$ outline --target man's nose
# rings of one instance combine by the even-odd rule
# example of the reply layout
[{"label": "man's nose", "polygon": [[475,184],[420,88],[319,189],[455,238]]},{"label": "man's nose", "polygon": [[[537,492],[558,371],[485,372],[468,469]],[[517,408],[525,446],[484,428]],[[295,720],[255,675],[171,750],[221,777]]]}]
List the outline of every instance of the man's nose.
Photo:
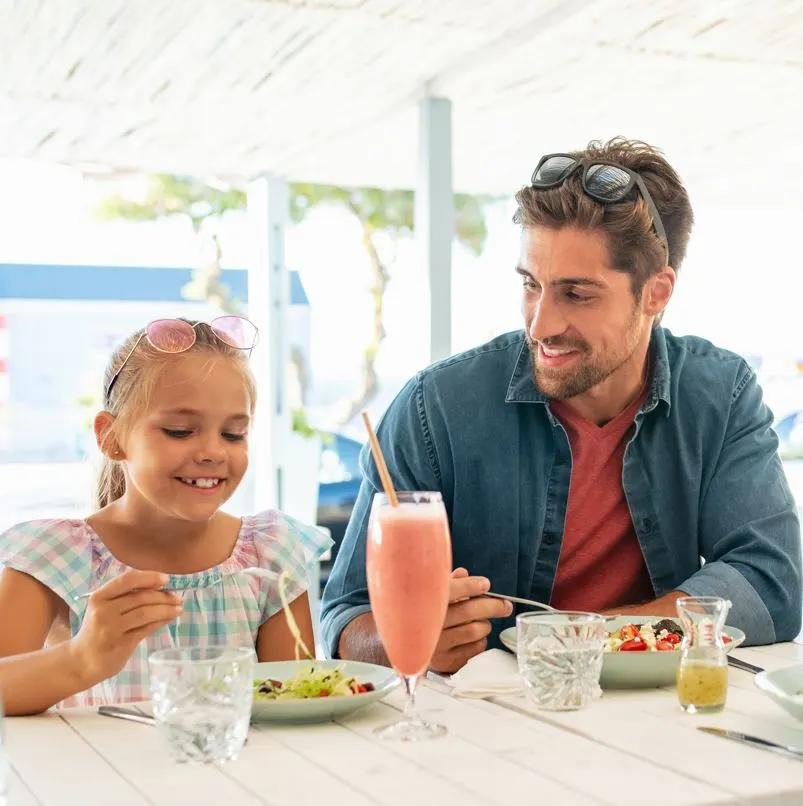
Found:
[{"label": "man's nose", "polygon": [[532,319],[529,326],[529,335],[532,340],[543,342],[560,335],[564,333],[567,327],[567,323],[559,308],[547,295],[543,295],[534,308]]}]

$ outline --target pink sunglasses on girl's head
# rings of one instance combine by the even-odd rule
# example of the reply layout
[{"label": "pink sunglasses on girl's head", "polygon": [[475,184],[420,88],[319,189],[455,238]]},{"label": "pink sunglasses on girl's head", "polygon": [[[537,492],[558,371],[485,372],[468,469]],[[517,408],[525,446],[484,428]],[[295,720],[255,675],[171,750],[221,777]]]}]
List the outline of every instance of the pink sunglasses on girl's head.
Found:
[{"label": "pink sunglasses on girl's head", "polygon": [[[179,319],[162,319],[153,321],[147,325],[133,347],[111,379],[106,389],[105,399],[108,404],[112,389],[123,369],[143,337],[158,351],[168,353],[179,353],[189,350],[196,342],[196,328],[201,322],[192,323]],[[251,351],[258,341],[258,329],[249,319],[238,316],[223,316],[214,319],[209,324],[210,329],[220,341],[231,347]]]}]

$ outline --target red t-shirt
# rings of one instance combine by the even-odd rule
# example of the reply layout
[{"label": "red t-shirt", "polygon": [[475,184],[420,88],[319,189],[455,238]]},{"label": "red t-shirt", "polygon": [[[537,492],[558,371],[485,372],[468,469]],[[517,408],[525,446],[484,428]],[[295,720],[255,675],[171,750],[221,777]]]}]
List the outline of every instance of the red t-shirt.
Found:
[{"label": "red t-shirt", "polygon": [[614,419],[601,427],[587,420],[563,401],[550,401],[550,407],[567,432],[572,452],[572,473],[560,556],[550,605],[559,609],[596,611],[652,600],[655,594],[632,521],[622,482],[624,452],[632,433],[634,417],[645,400],[647,390],[646,386],[641,395]]}]

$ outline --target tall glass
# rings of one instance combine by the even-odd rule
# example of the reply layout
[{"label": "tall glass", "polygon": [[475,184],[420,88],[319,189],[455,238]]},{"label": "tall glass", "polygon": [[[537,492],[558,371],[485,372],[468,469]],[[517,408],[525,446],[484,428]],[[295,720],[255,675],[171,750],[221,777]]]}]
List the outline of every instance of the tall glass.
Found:
[{"label": "tall glass", "polygon": [[228,647],[223,645],[159,650],[149,656],[149,674],[154,716],[167,741],[171,757],[181,763],[221,763],[234,760],[242,749],[248,734],[253,698],[253,672],[255,653],[252,647]]},{"label": "tall glass", "polygon": [[427,671],[444,624],[449,598],[449,585],[452,561],[449,525],[440,492],[399,492],[399,507],[393,507],[384,494],[376,494],[372,504],[367,547],[367,574],[369,597],[376,626],[390,662],[402,680],[408,698],[402,721],[377,730],[377,735],[384,739],[415,741],[445,735],[446,727],[424,721],[416,711],[415,694],[418,681]]}]

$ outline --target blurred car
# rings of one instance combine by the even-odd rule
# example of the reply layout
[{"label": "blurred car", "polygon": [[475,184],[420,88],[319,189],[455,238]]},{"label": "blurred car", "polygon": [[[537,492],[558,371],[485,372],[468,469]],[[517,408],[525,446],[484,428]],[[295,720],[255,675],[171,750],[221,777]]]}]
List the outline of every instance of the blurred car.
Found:
[{"label": "blurred car", "polygon": [[774,428],[779,438],[779,454],[782,460],[803,459],[803,411],[795,411],[784,416],[777,421]]},{"label": "blurred car", "polygon": [[331,560],[321,564],[322,578],[320,584],[324,585],[341,543],[358,494],[361,480],[359,461],[362,444],[355,440],[337,433],[324,434],[319,471],[319,491],[317,517],[317,524],[329,529],[334,543]]}]

